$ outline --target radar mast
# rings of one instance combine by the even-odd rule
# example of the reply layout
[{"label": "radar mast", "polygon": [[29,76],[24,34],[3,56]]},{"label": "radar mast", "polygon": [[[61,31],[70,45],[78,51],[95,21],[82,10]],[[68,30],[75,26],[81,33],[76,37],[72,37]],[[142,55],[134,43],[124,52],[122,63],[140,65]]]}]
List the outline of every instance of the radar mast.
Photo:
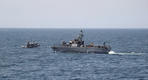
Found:
[{"label": "radar mast", "polygon": [[84,35],[83,36],[83,31],[81,30],[77,38],[79,41],[82,41],[82,39]]}]

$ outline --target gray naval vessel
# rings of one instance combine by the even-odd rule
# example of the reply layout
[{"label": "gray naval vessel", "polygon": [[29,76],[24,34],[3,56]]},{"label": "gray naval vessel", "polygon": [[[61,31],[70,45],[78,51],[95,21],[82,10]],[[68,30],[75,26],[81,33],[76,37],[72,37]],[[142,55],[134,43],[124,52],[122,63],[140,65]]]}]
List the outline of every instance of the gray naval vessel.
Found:
[{"label": "gray naval vessel", "polygon": [[84,34],[83,36],[83,31],[81,30],[78,36],[78,37],[73,40],[71,40],[68,42],[63,41],[62,44],[58,45],[51,46],[51,47],[53,50],[53,51],[57,52],[57,51],[61,52],[65,52],[80,53],[93,53],[104,54],[108,54],[109,52],[110,50],[111,52],[111,47],[104,42],[103,45],[95,45],[92,43],[91,43],[87,45],[85,45],[83,40]]}]

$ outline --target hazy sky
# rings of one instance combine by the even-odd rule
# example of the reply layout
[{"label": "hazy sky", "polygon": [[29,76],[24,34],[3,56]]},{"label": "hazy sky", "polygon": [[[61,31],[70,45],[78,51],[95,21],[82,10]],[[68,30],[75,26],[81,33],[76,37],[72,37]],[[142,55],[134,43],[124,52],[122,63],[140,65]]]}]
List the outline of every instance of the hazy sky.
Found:
[{"label": "hazy sky", "polygon": [[0,0],[0,27],[11,27],[9,28],[16,27],[22,28],[25,27],[32,27],[32,28],[36,27],[41,28],[45,27],[47,28],[51,28],[60,27],[58,28],[64,27],[68,28],[72,27],[83,28],[148,28],[148,0]]}]

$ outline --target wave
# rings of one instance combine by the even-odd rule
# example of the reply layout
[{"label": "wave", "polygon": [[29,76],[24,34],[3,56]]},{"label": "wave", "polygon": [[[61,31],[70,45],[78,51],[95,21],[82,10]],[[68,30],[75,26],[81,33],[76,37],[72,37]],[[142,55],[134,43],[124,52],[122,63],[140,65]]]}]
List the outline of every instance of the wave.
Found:
[{"label": "wave", "polygon": [[142,55],[147,53],[141,53],[129,52],[120,52],[110,51],[109,54],[114,55]]}]

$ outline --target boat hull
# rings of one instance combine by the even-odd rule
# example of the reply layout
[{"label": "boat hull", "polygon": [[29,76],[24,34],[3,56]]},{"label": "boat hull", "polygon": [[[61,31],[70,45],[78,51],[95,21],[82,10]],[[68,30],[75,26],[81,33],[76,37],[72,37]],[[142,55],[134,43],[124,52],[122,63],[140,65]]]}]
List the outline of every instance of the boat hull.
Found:
[{"label": "boat hull", "polygon": [[51,47],[54,51],[65,52],[79,53],[93,53],[104,54],[108,54],[108,53],[110,50],[104,48],[92,47],[69,47],[57,46],[53,46],[55,47]]}]

